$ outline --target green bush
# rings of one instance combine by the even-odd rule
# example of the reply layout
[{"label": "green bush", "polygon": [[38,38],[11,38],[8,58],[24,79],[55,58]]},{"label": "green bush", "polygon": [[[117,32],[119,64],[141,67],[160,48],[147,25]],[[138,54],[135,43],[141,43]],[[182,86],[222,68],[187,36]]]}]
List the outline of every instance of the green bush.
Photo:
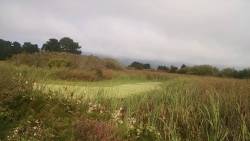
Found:
[{"label": "green bush", "polygon": [[215,76],[219,74],[219,72],[218,68],[208,65],[199,65],[197,66],[189,67],[187,68],[187,72],[188,74],[201,75]]},{"label": "green bush", "polygon": [[6,64],[1,64],[0,67],[0,119],[0,140],[2,139],[15,124],[18,121],[25,115],[24,111],[20,110],[20,105],[24,104],[28,101],[27,97],[24,97],[23,94],[27,94],[31,93],[33,82],[28,79],[24,73],[15,71],[14,68],[4,65]]},{"label": "green bush", "polygon": [[237,70],[236,70],[232,68],[226,68],[224,70],[223,68],[220,72],[220,75],[223,77],[237,77],[237,72],[238,74]]}]

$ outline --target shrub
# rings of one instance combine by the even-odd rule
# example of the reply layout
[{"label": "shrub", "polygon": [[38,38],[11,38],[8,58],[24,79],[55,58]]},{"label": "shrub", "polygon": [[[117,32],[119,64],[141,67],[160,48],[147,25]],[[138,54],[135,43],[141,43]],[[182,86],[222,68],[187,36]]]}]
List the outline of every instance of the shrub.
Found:
[{"label": "shrub", "polygon": [[160,71],[164,71],[168,72],[170,70],[169,67],[165,66],[158,66],[157,70]]},{"label": "shrub", "polygon": [[238,72],[237,76],[238,78],[242,78],[246,79],[250,78],[250,68],[246,69],[244,69]]},{"label": "shrub", "polygon": [[89,69],[87,70],[94,69],[111,69],[118,70],[122,69],[121,65],[116,60],[110,59],[101,59],[95,56],[89,55],[91,56],[83,55],[78,55],[66,53],[58,53],[52,52],[54,53],[45,52],[41,52],[43,53],[27,54],[18,54],[14,56],[11,58],[11,62],[15,63],[17,65],[24,65],[40,67],[69,67],[75,69],[82,69],[84,70]]},{"label": "shrub", "polygon": [[25,115],[21,109],[20,111],[20,105],[30,100],[28,98],[23,96],[22,94],[30,94],[32,90],[32,85],[33,85],[32,81],[28,80],[23,72],[16,72],[15,73],[14,68],[6,66],[4,65],[6,64],[1,64],[0,67],[0,117],[0,140],[5,136],[15,123],[17,121],[21,119],[21,117],[25,116]]},{"label": "shrub", "polygon": [[202,75],[208,75],[215,76],[219,74],[219,72],[218,68],[208,65],[197,65],[199,66],[188,67],[187,73],[189,74]]},{"label": "shrub", "polygon": [[71,65],[71,63],[69,61],[60,59],[52,59],[54,60],[50,60],[48,63],[48,66],[51,68],[55,68],[53,67],[60,68],[64,68],[72,66]]},{"label": "shrub", "polygon": [[220,72],[220,75],[223,77],[237,77],[237,70],[236,70],[232,68],[224,68],[226,69],[222,69]]},{"label": "shrub", "polygon": [[107,59],[104,59],[105,66],[107,69],[120,70],[122,69],[122,65],[121,67],[120,63],[115,60],[110,58],[105,58]]},{"label": "shrub", "polygon": [[171,73],[175,73],[178,69],[178,67],[171,65],[170,70]]},{"label": "shrub", "polygon": [[111,79],[112,77],[112,72],[107,70],[105,71],[101,69],[86,70],[74,69],[63,69],[65,70],[60,70],[58,71],[54,74],[56,78],[64,80],[80,80],[93,81],[97,81],[105,79]]},{"label": "shrub", "polygon": [[134,62],[132,63],[127,67],[130,67],[136,69],[142,70],[143,69],[151,69],[151,68],[150,64],[145,64],[138,62]]}]

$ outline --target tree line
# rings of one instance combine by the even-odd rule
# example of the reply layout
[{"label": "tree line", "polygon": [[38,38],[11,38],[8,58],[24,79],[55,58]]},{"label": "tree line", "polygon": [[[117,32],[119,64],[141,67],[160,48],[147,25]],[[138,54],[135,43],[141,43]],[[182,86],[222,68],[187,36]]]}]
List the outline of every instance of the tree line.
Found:
[{"label": "tree line", "polygon": [[54,38],[49,39],[47,42],[43,44],[41,48],[39,48],[37,44],[34,44],[30,42],[25,42],[22,44],[16,41],[13,42],[2,39],[0,39],[0,60],[4,60],[7,59],[16,54],[22,53],[26,53],[30,54],[37,53],[42,51],[49,52],[66,52],[74,54],[81,54],[81,50],[80,52],[81,47],[79,44],[72,39],[68,37],[64,37],[59,40],[58,40]]},{"label": "tree line", "polygon": [[[169,66],[162,65],[158,66],[156,70],[158,71],[165,72],[173,73],[186,74],[196,75],[207,76],[216,76],[223,77],[236,78],[245,79],[250,78],[250,68],[240,69],[242,70],[237,70],[233,68],[229,68],[219,69],[217,67],[209,65],[202,65],[188,66],[184,64],[179,67],[173,65]],[[150,66],[150,64],[145,64],[138,62],[133,62],[127,67],[140,70],[145,69],[152,69]]]}]

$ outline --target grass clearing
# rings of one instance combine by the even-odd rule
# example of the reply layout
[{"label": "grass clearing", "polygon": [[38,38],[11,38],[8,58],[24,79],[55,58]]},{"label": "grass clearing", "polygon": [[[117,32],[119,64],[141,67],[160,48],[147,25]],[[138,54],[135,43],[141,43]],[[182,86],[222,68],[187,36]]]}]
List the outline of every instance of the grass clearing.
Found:
[{"label": "grass clearing", "polygon": [[74,96],[91,98],[102,95],[104,97],[125,98],[125,97],[143,93],[155,90],[160,88],[161,82],[146,82],[142,83],[128,83],[111,85],[115,83],[111,83],[108,85],[100,86],[100,82],[97,86],[91,83],[87,83],[74,85],[56,84],[46,84],[43,89],[47,92],[49,91],[64,94],[62,95],[67,95],[74,94]]}]

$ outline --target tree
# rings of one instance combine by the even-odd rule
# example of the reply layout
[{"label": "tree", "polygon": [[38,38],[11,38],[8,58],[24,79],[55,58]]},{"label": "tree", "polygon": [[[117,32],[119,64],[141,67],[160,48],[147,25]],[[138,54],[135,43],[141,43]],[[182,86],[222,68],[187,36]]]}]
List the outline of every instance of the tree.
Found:
[{"label": "tree", "polygon": [[22,52],[22,48],[20,43],[15,41],[15,42],[12,43],[12,48],[11,51],[12,49],[12,54],[17,54]]},{"label": "tree", "polygon": [[236,70],[233,68],[226,68],[222,70],[221,69],[220,75],[223,77],[237,77],[237,72],[238,74],[237,70]]},{"label": "tree", "polygon": [[245,68],[247,69],[240,70],[237,75],[238,78],[245,79],[249,79],[250,77],[250,68]]},{"label": "tree", "polygon": [[139,62],[137,62],[136,61],[132,63],[128,66],[136,69],[141,69],[139,70],[144,69],[144,64],[143,64]]},{"label": "tree", "polygon": [[184,74],[188,72],[188,68],[184,63],[177,72],[181,74]]},{"label": "tree", "polygon": [[175,73],[178,69],[178,67],[171,65],[170,70],[171,73]]},{"label": "tree", "polygon": [[150,64],[144,64],[143,67],[144,65],[144,69],[151,69],[151,68]]},{"label": "tree", "polygon": [[11,42],[3,40],[4,39],[0,39],[0,60],[4,60],[10,57],[11,57]]},{"label": "tree", "polygon": [[65,37],[63,38],[59,41],[62,51],[71,53],[76,54],[81,54],[81,51],[79,50],[81,47],[78,43],[73,41],[72,39],[68,37]]},{"label": "tree", "polygon": [[22,47],[24,52],[27,53],[34,53],[39,52],[39,49],[37,44],[31,44],[30,42],[26,42],[22,45],[24,46]]},{"label": "tree", "polygon": [[49,39],[44,45],[43,43],[42,50],[53,52],[58,52],[62,51],[62,49],[58,40],[56,39],[53,38]]},{"label": "tree", "polygon": [[165,66],[158,66],[157,70],[160,71],[164,71],[168,72],[170,70],[169,67]]},{"label": "tree", "polygon": [[187,67],[185,64],[182,64],[181,69],[183,69]]}]

